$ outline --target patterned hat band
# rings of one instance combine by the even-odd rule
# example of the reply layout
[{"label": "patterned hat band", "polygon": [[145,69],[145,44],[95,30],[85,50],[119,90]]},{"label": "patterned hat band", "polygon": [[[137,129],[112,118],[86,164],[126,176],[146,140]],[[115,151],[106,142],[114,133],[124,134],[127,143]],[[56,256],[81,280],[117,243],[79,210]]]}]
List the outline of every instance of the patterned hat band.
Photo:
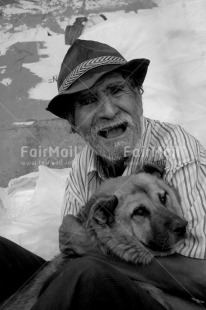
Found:
[{"label": "patterned hat band", "polygon": [[124,59],[119,57],[113,56],[102,56],[89,60],[85,61],[80,64],[73,70],[71,72],[65,79],[59,89],[59,94],[63,93],[66,89],[67,89],[78,79],[84,74],[88,71],[97,67],[110,64],[117,64],[121,65],[126,63],[128,62]]}]

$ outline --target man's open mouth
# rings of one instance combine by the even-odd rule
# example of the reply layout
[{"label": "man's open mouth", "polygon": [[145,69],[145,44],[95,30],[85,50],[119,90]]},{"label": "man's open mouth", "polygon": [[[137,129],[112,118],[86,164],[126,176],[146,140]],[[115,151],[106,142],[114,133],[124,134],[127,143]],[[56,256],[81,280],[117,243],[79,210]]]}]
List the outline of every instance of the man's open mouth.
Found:
[{"label": "man's open mouth", "polygon": [[127,127],[127,123],[123,123],[121,124],[117,124],[119,125],[107,127],[99,131],[98,134],[99,135],[104,138],[109,139],[115,138],[120,136],[126,131]]}]

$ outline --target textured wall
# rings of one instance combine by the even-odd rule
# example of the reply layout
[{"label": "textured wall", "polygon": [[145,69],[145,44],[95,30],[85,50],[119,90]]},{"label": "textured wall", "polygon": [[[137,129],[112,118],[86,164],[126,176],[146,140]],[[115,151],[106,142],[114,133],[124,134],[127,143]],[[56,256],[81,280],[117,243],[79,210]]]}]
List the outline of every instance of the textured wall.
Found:
[{"label": "textured wall", "polygon": [[37,170],[38,165],[45,165],[56,168],[70,167],[74,157],[81,149],[84,144],[82,140],[75,134],[70,134],[70,127],[66,121],[59,119],[52,119],[54,120],[40,121],[35,121],[31,126],[20,126],[0,131],[1,150],[0,155],[0,187],[6,187],[10,179],[15,178],[27,173]]}]

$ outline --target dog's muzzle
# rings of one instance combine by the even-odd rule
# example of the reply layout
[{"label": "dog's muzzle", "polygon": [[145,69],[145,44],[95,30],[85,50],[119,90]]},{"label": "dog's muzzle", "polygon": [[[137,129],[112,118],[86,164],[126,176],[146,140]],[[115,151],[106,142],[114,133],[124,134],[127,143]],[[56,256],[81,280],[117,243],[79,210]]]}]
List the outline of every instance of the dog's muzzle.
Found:
[{"label": "dog's muzzle", "polygon": [[184,220],[180,219],[175,220],[172,224],[171,231],[176,235],[183,238],[185,236],[186,232],[186,230],[188,222]]}]

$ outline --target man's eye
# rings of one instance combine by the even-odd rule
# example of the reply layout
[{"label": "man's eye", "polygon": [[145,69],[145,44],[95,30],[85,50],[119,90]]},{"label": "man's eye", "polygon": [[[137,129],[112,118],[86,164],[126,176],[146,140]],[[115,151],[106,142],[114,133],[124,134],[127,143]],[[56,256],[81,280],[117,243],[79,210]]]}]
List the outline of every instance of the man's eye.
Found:
[{"label": "man's eye", "polygon": [[121,93],[123,91],[124,87],[123,85],[119,85],[121,86],[116,86],[111,88],[111,94],[113,94],[113,95]]},{"label": "man's eye", "polygon": [[83,98],[78,101],[78,102],[80,105],[84,106],[94,103],[96,100],[95,96],[94,98],[92,97],[90,98]]}]

